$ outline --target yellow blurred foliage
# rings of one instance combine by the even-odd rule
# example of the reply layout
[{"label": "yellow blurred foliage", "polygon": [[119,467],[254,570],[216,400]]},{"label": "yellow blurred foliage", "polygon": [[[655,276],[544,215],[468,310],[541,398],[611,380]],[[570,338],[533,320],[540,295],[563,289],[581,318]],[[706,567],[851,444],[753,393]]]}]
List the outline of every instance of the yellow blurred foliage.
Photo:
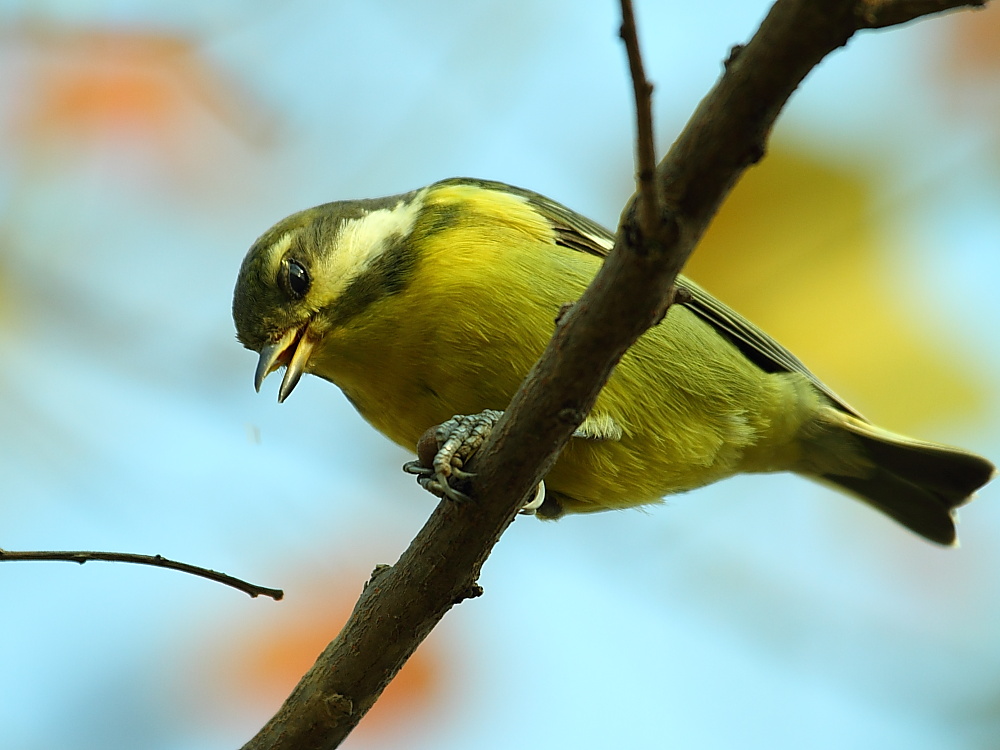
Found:
[{"label": "yellow blurred foliage", "polygon": [[730,197],[693,256],[686,272],[790,349],[840,395],[874,421],[890,429],[907,432],[931,421],[944,421],[975,414],[983,406],[985,386],[975,375],[971,352],[956,351],[954,345],[942,339],[940,329],[922,325],[931,318],[929,300],[918,300],[904,307],[898,303],[899,282],[886,275],[868,181],[864,170],[832,165],[818,157],[782,149],[778,145],[759,166],[749,171]]}]

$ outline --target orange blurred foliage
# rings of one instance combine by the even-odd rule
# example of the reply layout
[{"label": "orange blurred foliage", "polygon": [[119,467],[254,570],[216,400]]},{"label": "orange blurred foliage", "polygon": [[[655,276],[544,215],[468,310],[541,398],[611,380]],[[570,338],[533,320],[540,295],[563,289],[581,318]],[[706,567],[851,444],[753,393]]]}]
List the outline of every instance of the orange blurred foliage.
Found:
[{"label": "orange blurred foliage", "polygon": [[[306,602],[270,625],[245,624],[235,631],[226,635],[223,643],[211,646],[212,672],[217,678],[211,695],[223,695],[226,702],[235,701],[270,712],[275,711],[349,617],[357,597],[356,587],[345,587],[343,574],[336,580],[310,584],[313,593],[300,591],[295,599]],[[416,651],[356,729],[354,735],[384,735],[399,731],[412,723],[416,717],[441,700],[448,670],[443,655],[426,641]],[[347,576],[353,584],[363,577]]]},{"label": "orange blurred foliage", "polygon": [[1000,7],[995,2],[987,7],[972,13],[958,13],[952,19],[950,42],[945,49],[948,66],[953,74],[963,77],[988,75],[994,76],[1000,72]]},{"label": "orange blurred foliage", "polygon": [[154,31],[62,29],[36,23],[7,29],[4,36],[28,52],[31,63],[22,101],[17,104],[14,138],[18,141],[43,145],[52,138],[92,140],[101,137],[114,139],[125,132],[143,137],[160,149],[175,151],[195,135],[198,109],[209,113],[240,138],[257,146],[270,142],[275,132],[275,117],[245,93],[242,87],[205,58],[193,40]]},{"label": "orange blurred foliage", "polygon": [[940,98],[940,110],[957,123],[963,132],[970,128],[984,135],[991,147],[993,159],[986,164],[992,166],[995,174],[1000,174],[1000,5],[995,2],[975,12],[955,14],[950,20],[950,25],[941,26],[947,33],[945,44],[936,46],[928,56],[934,84],[934,93]]}]

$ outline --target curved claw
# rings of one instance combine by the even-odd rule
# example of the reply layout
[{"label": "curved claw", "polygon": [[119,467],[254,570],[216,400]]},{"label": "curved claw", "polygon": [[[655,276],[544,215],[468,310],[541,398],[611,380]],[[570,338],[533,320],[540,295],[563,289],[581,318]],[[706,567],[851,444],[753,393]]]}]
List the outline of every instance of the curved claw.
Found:
[{"label": "curved claw", "polygon": [[541,507],[544,502],[546,494],[545,484],[543,480],[537,485],[534,497],[531,501],[525,503],[519,511],[520,514],[529,515],[535,515],[537,509]]},{"label": "curved claw", "polygon": [[442,482],[438,481],[437,484],[439,485],[444,496],[455,502],[467,502],[471,500],[468,495],[460,491],[455,489],[446,481]]},{"label": "curved claw", "polygon": [[405,463],[402,467],[402,470],[406,473],[418,476],[428,476],[433,474],[433,469],[425,466],[417,460],[413,460]]}]

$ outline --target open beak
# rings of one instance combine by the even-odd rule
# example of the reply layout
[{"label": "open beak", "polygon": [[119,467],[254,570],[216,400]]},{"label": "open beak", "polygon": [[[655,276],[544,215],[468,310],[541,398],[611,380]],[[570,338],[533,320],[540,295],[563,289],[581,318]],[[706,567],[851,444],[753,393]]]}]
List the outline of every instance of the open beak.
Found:
[{"label": "open beak", "polygon": [[301,328],[290,330],[278,342],[262,347],[254,378],[255,389],[259,392],[261,384],[268,375],[284,364],[286,370],[278,394],[278,403],[283,402],[291,393],[301,378],[314,347],[317,341],[308,335],[308,325]]}]

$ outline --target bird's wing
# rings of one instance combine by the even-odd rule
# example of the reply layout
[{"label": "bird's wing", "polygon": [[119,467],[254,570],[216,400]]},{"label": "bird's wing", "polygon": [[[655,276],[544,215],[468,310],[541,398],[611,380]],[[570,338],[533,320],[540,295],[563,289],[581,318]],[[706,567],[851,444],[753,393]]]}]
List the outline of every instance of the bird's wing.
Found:
[{"label": "bird's wing", "polygon": [[[862,415],[838,396],[818,378],[795,356],[766,333],[693,282],[679,275],[676,282],[678,287],[688,293],[680,303],[706,322],[734,345],[749,359],[767,373],[786,372],[802,374],[840,410],[866,421]],[[549,219],[554,231],[558,245],[605,258],[614,244],[613,234],[600,225],[543,196],[521,189],[509,188],[523,197]]]},{"label": "bird's wing", "polygon": [[802,374],[839,409],[862,420],[867,421],[861,414],[835,393],[818,378],[793,354],[762,330],[711,295],[692,281],[682,276],[677,277],[677,286],[688,292],[691,298],[680,303],[712,326],[721,335],[728,339],[749,359],[766,372],[786,372]]}]

